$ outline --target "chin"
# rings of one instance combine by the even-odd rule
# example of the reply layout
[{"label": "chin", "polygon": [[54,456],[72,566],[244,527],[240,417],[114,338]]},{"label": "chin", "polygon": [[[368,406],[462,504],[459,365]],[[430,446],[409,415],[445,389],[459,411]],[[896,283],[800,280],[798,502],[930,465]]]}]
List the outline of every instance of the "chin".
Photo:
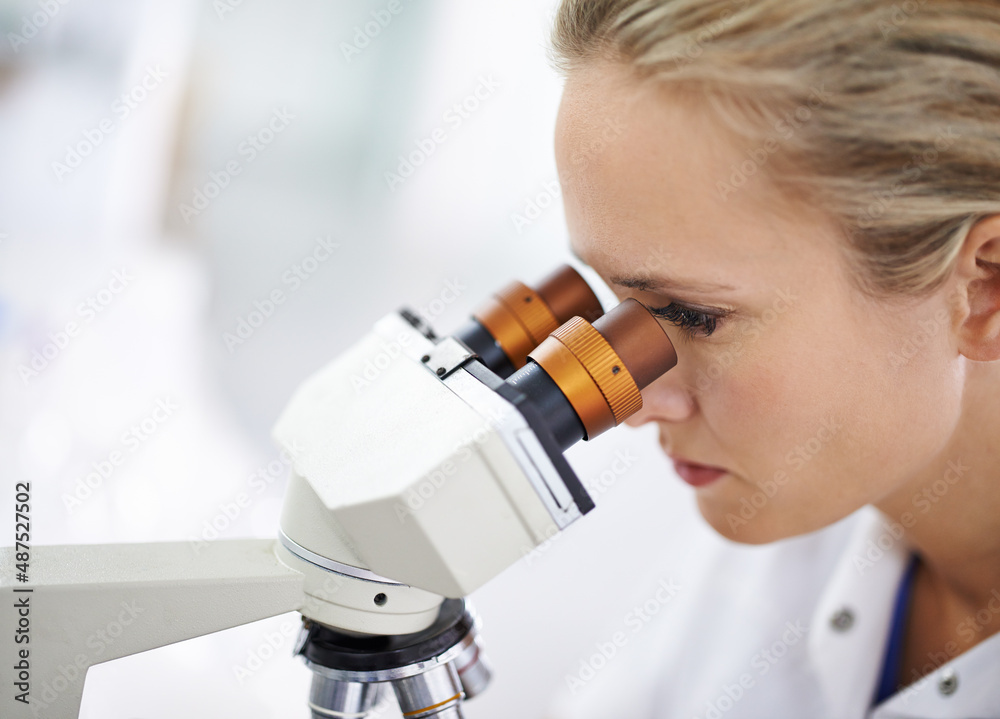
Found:
[{"label": "chin", "polygon": [[743,514],[739,513],[742,507],[730,505],[722,506],[698,495],[697,502],[699,510],[705,520],[718,534],[732,541],[749,545],[763,545],[807,533],[814,528],[796,528],[788,527],[770,512],[767,505],[753,514],[743,507]]}]

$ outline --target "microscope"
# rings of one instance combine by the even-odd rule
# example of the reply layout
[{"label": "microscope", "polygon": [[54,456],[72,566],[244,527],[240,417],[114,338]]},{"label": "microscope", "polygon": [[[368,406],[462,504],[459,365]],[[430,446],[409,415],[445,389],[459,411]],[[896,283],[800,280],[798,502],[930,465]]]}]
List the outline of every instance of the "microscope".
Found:
[{"label": "microscope", "polygon": [[0,700],[3,717],[77,718],[87,669],[95,664],[292,611],[302,614],[302,628],[295,650],[313,673],[309,704],[313,719],[363,719],[393,693],[404,718],[461,719],[463,702],[484,691],[492,675],[479,635],[479,619],[464,597],[595,507],[562,453],[576,442],[593,438],[624,421],[642,406],[641,390],[677,363],[674,349],[658,320],[640,303],[629,299],[604,314],[596,295],[574,269],[564,265],[533,287],[514,281],[488,299],[456,333],[442,337],[406,308],[379,319],[370,333],[309,379],[295,393],[272,434],[292,462],[276,539],[219,540],[195,553],[188,543],[31,547],[28,582],[12,583],[20,558],[12,547],[0,550],[3,603],[24,608],[0,613]]}]

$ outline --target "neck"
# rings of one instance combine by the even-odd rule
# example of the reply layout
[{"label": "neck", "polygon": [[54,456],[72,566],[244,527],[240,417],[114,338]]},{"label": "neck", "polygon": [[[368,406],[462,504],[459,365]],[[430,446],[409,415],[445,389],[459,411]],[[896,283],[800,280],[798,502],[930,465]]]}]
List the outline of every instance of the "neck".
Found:
[{"label": "neck", "polygon": [[[962,415],[953,435],[938,457],[902,487],[876,504],[877,508],[903,526],[909,543],[919,554],[939,598],[949,609],[946,614],[953,617],[965,612],[975,614],[997,603],[994,593],[1000,594],[1000,411],[1000,363],[969,363]],[[1000,630],[999,615],[993,618],[994,631]]]}]

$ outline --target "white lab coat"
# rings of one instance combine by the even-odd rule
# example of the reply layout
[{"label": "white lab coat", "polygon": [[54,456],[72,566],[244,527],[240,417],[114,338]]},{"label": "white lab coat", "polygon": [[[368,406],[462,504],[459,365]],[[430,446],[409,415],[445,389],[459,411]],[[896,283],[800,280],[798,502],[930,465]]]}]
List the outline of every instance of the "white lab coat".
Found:
[{"label": "white lab coat", "polygon": [[[558,719],[843,719],[1000,719],[1000,633],[952,659],[943,654],[927,661],[941,665],[935,671],[870,711],[888,636],[895,597],[910,550],[896,535],[899,531],[875,508],[866,507],[840,523],[816,533],[762,547],[749,548],[729,543],[715,543],[700,572],[683,586],[668,608],[608,660],[591,662],[600,668],[584,684],[562,692],[549,715]],[[1000,611],[998,598],[986,611]]]}]

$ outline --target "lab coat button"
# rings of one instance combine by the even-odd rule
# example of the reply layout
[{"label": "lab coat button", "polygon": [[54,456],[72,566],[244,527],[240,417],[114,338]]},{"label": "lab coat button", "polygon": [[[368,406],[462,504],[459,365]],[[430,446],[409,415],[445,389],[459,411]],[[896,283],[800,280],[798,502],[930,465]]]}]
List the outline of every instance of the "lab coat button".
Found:
[{"label": "lab coat button", "polygon": [[833,629],[840,632],[844,632],[850,629],[853,625],[855,617],[852,611],[847,608],[842,608],[834,614],[830,621]]},{"label": "lab coat button", "polygon": [[938,690],[942,695],[949,696],[953,694],[957,691],[958,683],[958,676],[952,671],[948,669],[940,678],[938,682]]}]

